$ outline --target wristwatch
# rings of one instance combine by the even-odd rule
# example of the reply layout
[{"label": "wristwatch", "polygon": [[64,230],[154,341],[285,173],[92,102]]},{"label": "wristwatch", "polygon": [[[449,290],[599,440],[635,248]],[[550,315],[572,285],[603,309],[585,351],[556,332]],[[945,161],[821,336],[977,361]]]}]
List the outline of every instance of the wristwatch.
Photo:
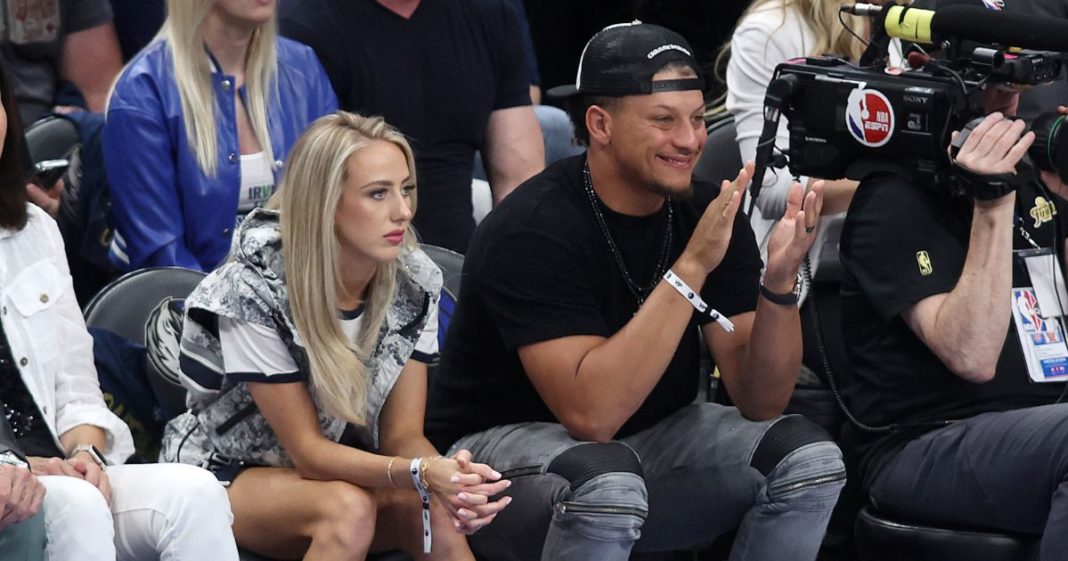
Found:
[{"label": "wristwatch", "polygon": [[783,294],[774,292],[768,289],[764,284],[762,278],[759,286],[760,294],[773,303],[781,305],[797,305],[800,295],[804,280],[803,275],[799,272],[796,277],[794,286],[791,292]]},{"label": "wristwatch", "polygon": [[92,444],[79,444],[70,451],[67,457],[68,459],[72,458],[79,453],[84,452],[88,454],[94,463],[96,463],[101,469],[105,469],[108,463],[101,452]]},{"label": "wristwatch", "polygon": [[9,451],[0,452],[0,466],[5,465],[9,465],[17,467],[25,468],[29,467],[28,463],[24,461],[12,451],[8,450]]}]

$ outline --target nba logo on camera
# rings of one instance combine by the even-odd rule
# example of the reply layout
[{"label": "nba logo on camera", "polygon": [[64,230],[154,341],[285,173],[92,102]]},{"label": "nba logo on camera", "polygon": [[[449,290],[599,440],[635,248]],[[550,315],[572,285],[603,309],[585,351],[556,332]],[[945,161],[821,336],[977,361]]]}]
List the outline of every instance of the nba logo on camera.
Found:
[{"label": "nba logo on camera", "polygon": [[857,88],[850,93],[845,114],[847,128],[854,139],[863,145],[870,147],[879,147],[884,145],[892,138],[894,130],[894,113],[890,103],[886,96],[879,91]]}]

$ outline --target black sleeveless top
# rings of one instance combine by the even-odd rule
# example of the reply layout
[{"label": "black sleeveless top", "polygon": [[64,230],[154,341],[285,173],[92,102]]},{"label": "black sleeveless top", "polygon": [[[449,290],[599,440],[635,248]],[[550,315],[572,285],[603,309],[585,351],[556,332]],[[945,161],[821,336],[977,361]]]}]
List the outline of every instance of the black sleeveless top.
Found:
[{"label": "black sleeveless top", "polygon": [[16,437],[20,450],[28,456],[57,457],[63,456],[49,431],[38,406],[33,399],[19,372],[2,324],[0,322],[0,412]]}]

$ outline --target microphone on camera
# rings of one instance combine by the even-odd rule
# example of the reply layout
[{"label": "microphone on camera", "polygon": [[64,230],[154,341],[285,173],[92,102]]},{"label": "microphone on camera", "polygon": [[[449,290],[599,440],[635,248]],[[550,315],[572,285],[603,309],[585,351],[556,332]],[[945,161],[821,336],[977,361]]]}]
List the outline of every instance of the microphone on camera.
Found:
[{"label": "microphone on camera", "polygon": [[993,10],[969,3],[951,3],[946,6],[931,10],[920,9],[897,5],[876,6],[868,4],[843,5],[841,11],[855,15],[872,17],[881,22],[887,33],[893,37],[918,43],[933,44],[950,37],[1035,50],[1068,52],[1068,20],[1053,18],[1042,18]]}]

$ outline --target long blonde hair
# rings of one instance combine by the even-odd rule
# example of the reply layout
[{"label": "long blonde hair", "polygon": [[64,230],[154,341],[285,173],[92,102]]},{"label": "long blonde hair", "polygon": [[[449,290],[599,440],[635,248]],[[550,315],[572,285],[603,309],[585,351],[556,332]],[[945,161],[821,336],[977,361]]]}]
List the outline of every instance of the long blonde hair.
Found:
[{"label": "long blonde hair", "polygon": [[[219,115],[212,78],[212,66],[204,50],[202,25],[216,0],[167,0],[167,18],[158,36],[168,42],[174,60],[174,77],[180,98],[188,143],[194,149],[199,166],[207,175],[214,176],[218,165],[217,122]],[[268,99],[276,93],[277,58],[276,45],[276,15],[255,30],[247,53],[246,66],[245,105],[251,125],[268,161],[274,161],[267,116]]]},{"label": "long blonde hair", "polygon": [[[856,36],[863,37],[865,32],[864,22],[862,18],[843,13],[840,20],[839,8],[842,0],[754,0],[739,19],[739,23],[750,15],[761,11],[779,9],[782,13],[782,22],[785,23],[787,10],[794,9],[816,37],[815,43],[808,47],[810,52],[798,54],[804,56],[813,56],[832,54],[858,62],[866,46]],[[718,53],[714,66],[717,78],[725,82],[722,71],[730,51],[730,40],[728,40]]]},{"label": "long blonde hair", "polygon": [[[866,32],[863,18],[846,14],[840,12],[841,0],[785,0],[782,4],[783,11],[792,6],[815,35],[816,41],[805,55],[810,56],[829,54],[840,56],[858,62],[866,46],[857,36],[863,37]],[[745,15],[763,9],[768,9],[767,5],[781,0],[756,0]]]},{"label": "long blonde hair", "polygon": [[[266,206],[280,210],[285,274],[293,320],[309,357],[311,385],[328,413],[356,424],[366,424],[366,397],[371,376],[368,367],[382,325],[394,295],[398,264],[394,262],[379,263],[367,290],[365,311],[358,340],[353,345],[344,335],[338,313],[338,295],[340,284],[339,254],[340,247],[335,231],[335,216],[347,177],[347,163],[352,156],[375,140],[389,141],[399,147],[405,156],[413,186],[416,178],[413,152],[402,134],[379,117],[369,117],[341,111],[317,119],[300,137],[290,152],[281,187]],[[409,247],[414,244],[414,232],[409,228],[405,238]],[[417,202],[412,191],[411,205],[413,214]]]}]

